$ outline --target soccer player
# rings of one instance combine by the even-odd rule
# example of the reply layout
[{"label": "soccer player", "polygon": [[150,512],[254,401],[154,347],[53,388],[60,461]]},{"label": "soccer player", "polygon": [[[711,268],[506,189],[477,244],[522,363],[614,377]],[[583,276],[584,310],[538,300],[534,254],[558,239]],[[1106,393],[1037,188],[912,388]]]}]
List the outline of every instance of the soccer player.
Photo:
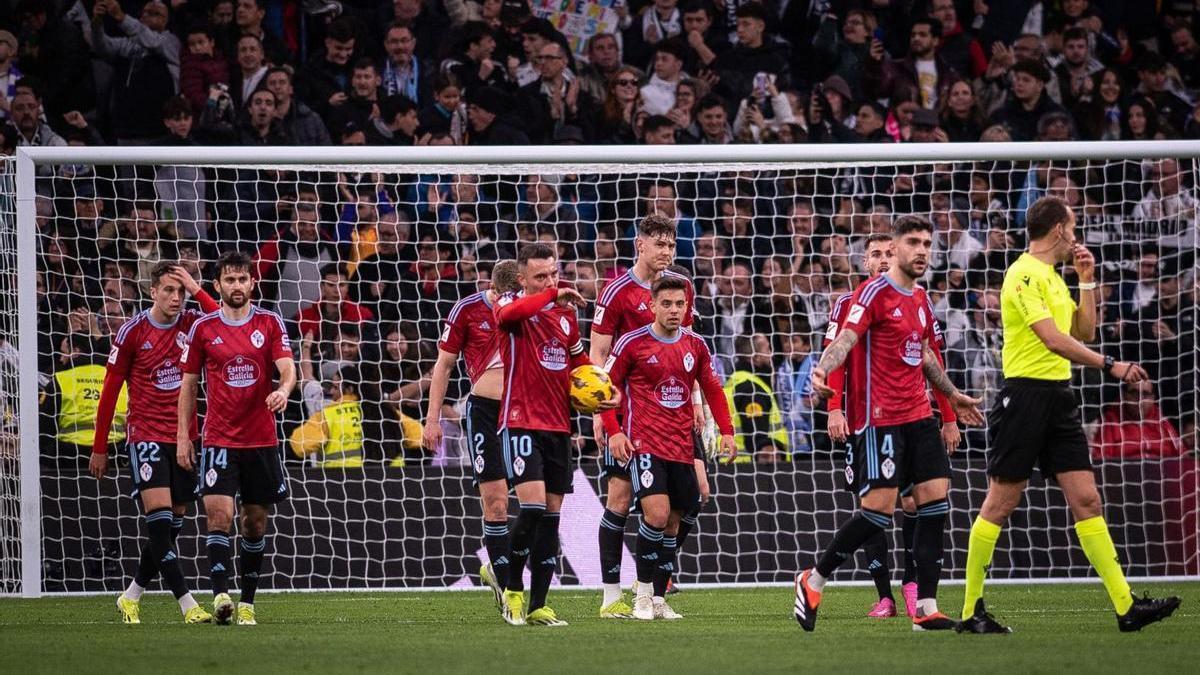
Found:
[{"label": "soccer player", "polygon": [[[673,220],[659,214],[650,214],[639,223],[635,246],[637,257],[634,265],[626,274],[608,283],[598,298],[591,336],[590,355],[592,363],[601,367],[605,364],[614,341],[632,331],[646,326],[654,321],[650,288],[660,277],[669,276],[685,281],[687,309],[683,319],[683,327],[692,326],[695,291],[689,279],[669,269],[676,255],[676,226]],[[623,596],[620,585],[620,577],[625,528],[632,499],[630,469],[615,460],[604,442],[602,421],[597,415],[593,420],[593,429],[598,447],[604,448],[601,464],[601,476],[607,483],[606,503],[598,534],[603,590],[600,618],[630,618],[633,610]],[[695,520],[700,500],[685,516],[685,523],[680,527],[678,535],[665,538],[664,547],[674,549],[681,545]],[[698,444],[693,465],[701,480],[707,481],[702,448]],[[698,433],[703,427],[705,419],[702,405],[693,405],[689,410],[693,415],[693,424]]]},{"label": "soccer player", "polygon": [[500,401],[504,384],[504,371],[499,350],[501,334],[497,327],[493,309],[500,295],[518,290],[516,261],[507,260],[496,263],[492,272],[492,288],[461,299],[451,310],[438,344],[438,358],[432,373],[429,403],[423,437],[425,447],[432,452],[442,441],[440,414],[453,368],[461,353],[464,358],[472,389],[466,405],[466,437],[473,456],[474,478],[482,501],[484,539],[490,562],[480,568],[480,577],[493,591],[498,609],[503,606],[503,592],[508,582],[509,566],[508,491],[506,466],[498,434]]},{"label": "soccer player", "polygon": [[[574,307],[585,302],[576,290],[558,287],[558,270],[554,247],[540,242],[525,245],[518,253],[518,280],[522,294],[506,293],[496,302],[495,317],[502,332],[501,350],[505,379],[499,422],[509,478],[515,488],[521,509],[512,531],[509,577],[504,594],[503,618],[512,625],[566,626],[546,604],[546,595],[557,564],[559,515],[564,495],[572,491],[569,394],[571,369],[590,363],[585,355]],[[531,585],[527,616],[524,609],[522,569],[528,559],[531,564]],[[601,407],[616,407],[619,395]]]},{"label": "soccer player", "polygon": [[[199,494],[203,497],[208,531],[207,544],[214,601],[214,615],[217,623],[228,624],[235,609],[228,593],[230,569],[230,533],[235,513],[235,495],[241,500],[239,569],[241,594],[237,607],[237,624],[256,625],[254,601],[266,547],[265,533],[271,505],[287,499],[289,493],[274,416],[283,410],[296,383],[295,366],[287,333],[280,316],[250,303],[254,287],[251,258],[233,250],[217,260],[215,287],[222,299],[222,308],[193,323],[181,361],[184,373],[178,408],[177,462],[190,472],[195,464],[191,437],[186,433],[187,423],[194,414],[200,372],[205,374],[207,402],[199,467]],[[279,385],[272,384],[272,368],[279,373]]]},{"label": "soccer player", "polygon": [[[889,548],[890,533],[881,531],[862,546],[868,558],[868,568],[880,598],[868,613],[869,618],[889,618],[897,615],[891,588],[891,556]],[[904,518],[902,522],[902,538],[904,546],[904,573],[902,579],[902,591],[908,617],[915,616],[917,596],[916,564],[912,553],[916,522],[916,506],[910,491],[901,492],[901,506]],[[843,405],[847,363],[828,374],[828,386],[833,392],[828,403],[829,412],[827,430],[831,440],[837,443],[846,443],[849,435]],[[891,233],[874,233],[868,237],[864,254],[864,268],[871,280],[888,270],[893,257]],[[933,390],[942,418],[941,436],[951,454],[957,447],[961,439],[954,412],[939,390]],[[839,298],[832,309],[824,343],[826,349],[836,337],[854,293],[848,291]],[[846,488],[857,495],[854,468],[854,454],[851,444],[847,444]],[[943,367],[944,336],[937,320],[933,318],[935,338],[934,351]],[[929,315],[933,317],[932,306]]]},{"label": "soccer player", "polygon": [[663,544],[665,538],[676,536],[684,514],[694,509],[700,497],[694,462],[694,420],[688,401],[697,382],[720,430],[720,448],[731,460],[736,454],[732,423],[724,391],[713,369],[711,354],[702,338],[681,325],[690,312],[689,283],[675,275],[661,277],[652,286],[653,323],[625,334],[616,344],[605,365],[615,386],[623,393],[625,415],[622,426],[614,409],[601,414],[614,459],[629,464],[629,473],[642,515],[636,549],[638,587],[631,615],[640,620],[683,618],[665,603],[667,581],[674,567],[676,549]]},{"label": "soccer player", "polygon": [[912,619],[914,630],[949,630],[956,623],[937,610],[936,594],[941,568],[950,466],[926,391],[926,379],[945,394],[961,420],[969,424],[983,423],[976,400],[956,390],[929,345],[935,336],[926,291],[915,283],[925,273],[932,244],[932,224],[920,216],[903,216],[893,223],[894,262],[885,274],[862,283],[854,294],[840,333],[825,351],[813,373],[813,389],[826,398],[833,392],[825,383],[827,373],[841,365],[861,339],[866,349],[854,351],[850,389],[863,394],[849,399],[848,423],[855,433],[853,469],[860,493],[860,512],[844,523],[815,566],[796,576],[794,616],[805,631],[813,631],[824,586],[830,575],[870,538],[890,528],[899,488],[912,483],[918,518],[914,540],[918,590],[917,612]]},{"label": "soccer player", "polygon": [[[1114,607],[1120,631],[1134,631],[1170,616],[1182,601],[1177,597],[1158,599],[1133,597],[1105,522],[1076,398],[1070,387],[1072,363],[1103,370],[1123,382],[1141,382],[1149,377],[1138,364],[1116,361],[1083,345],[1094,338],[1097,326],[1095,264],[1092,254],[1075,239],[1075,215],[1063,200],[1044,196],[1029,207],[1026,217],[1028,248],[1006,271],[1001,291],[1001,312],[1004,336],[1002,363],[1005,384],[990,415],[989,488],[982,508],[970,531],[964,603],[959,633],[1011,633],[988,613],[982,598],[984,580],[1003,524],[1019,504],[1035,464],[1062,489],[1072,515],[1081,547],[1100,577]],[[1077,306],[1055,266],[1070,260],[1079,278],[1080,298]]]},{"label": "soccer player", "polygon": [[[214,618],[195,601],[178,566],[175,544],[189,504],[194,501],[195,477],[175,462],[178,416],[176,408],[182,375],[179,364],[187,334],[196,320],[219,307],[191,276],[175,263],[161,262],[150,270],[152,307],[135,315],[121,327],[114,338],[98,406],[94,440],[89,466],[91,474],[100,480],[108,471],[108,435],[121,389],[128,382],[127,446],[134,497],[140,497],[148,534],[133,581],[116,602],[124,623],[140,623],[140,599],[146,587],[159,572],[181,607],[185,623],[209,623]],[[184,433],[194,439],[198,434],[194,415],[184,423]],[[184,308],[185,292],[198,300],[203,312]]]}]

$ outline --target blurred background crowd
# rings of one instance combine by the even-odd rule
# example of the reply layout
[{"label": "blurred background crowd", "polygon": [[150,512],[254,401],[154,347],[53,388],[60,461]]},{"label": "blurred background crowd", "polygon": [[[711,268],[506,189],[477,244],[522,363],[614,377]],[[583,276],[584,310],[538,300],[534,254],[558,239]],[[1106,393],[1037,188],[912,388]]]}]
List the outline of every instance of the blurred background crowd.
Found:
[{"label": "blurred background crowd", "polygon": [[[766,465],[831,451],[821,408],[807,383],[832,301],[861,282],[864,239],[904,213],[925,214],[937,228],[928,285],[947,335],[947,366],[960,387],[989,399],[1001,386],[998,289],[1004,268],[1024,248],[1023,210],[1042,194],[1060,195],[1077,211],[1080,236],[1101,262],[1102,349],[1148,367],[1154,383],[1127,387],[1084,379],[1084,414],[1099,458],[1166,457],[1195,448],[1196,163],[1190,159],[1011,163],[981,160],[971,163],[688,173],[497,175],[303,171],[247,168],[46,166],[38,178],[39,290],[45,433],[69,464],[87,456],[64,429],[87,429],[87,404],[64,397],[60,373],[103,364],[113,332],[146,304],[147,270],[161,259],[179,259],[198,278],[221,251],[238,248],[255,256],[261,301],[282,314],[292,331],[304,381],[283,426],[295,455],[320,459],[347,434],[362,461],[458,463],[462,456],[455,404],[467,391],[459,376],[442,417],[450,441],[434,453],[418,447],[441,322],[457,300],[489,286],[491,266],[528,240],[558,245],[561,276],[590,299],[631,265],[636,220],[656,211],[677,221],[679,263],[696,282],[700,333],[710,338],[724,377],[746,372],[730,390],[748,458]],[[593,32],[560,22],[562,9],[519,0],[76,0],[0,0],[0,147],[8,154],[18,145],[150,145],[187,147],[201,145],[422,145],[840,143],[1200,139],[1197,2],[874,0],[573,1],[568,9],[612,18],[610,30]],[[343,429],[320,412],[345,403],[357,404],[358,424]],[[970,451],[985,448],[981,431],[966,435]]]}]

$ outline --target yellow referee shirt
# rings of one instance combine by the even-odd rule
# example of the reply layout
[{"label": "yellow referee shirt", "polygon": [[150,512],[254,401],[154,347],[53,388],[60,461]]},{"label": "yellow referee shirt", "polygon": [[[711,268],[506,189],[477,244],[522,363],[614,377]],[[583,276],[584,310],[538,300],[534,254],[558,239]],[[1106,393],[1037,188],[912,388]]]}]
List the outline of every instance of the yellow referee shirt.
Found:
[{"label": "yellow referee shirt", "polygon": [[1062,381],[1069,380],[1071,376],[1070,361],[1051,352],[1032,330],[1031,324],[1052,317],[1058,329],[1065,334],[1070,334],[1073,315],[1077,307],[1066,284],[1054,267],[1039,260],[1028,253],[1023,253],[1006,271],[1001,292],[1001,305],[1004,340],[1002,354],[1003,373],[1006,378],[1025,378]]}]

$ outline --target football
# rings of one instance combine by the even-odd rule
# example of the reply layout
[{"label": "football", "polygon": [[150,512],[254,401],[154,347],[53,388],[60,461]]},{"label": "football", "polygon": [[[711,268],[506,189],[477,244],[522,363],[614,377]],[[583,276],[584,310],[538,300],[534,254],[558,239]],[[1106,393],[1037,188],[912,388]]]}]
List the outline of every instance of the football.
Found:
[{"label": "football", "polygon": [[586,365],[573,369],[570,374],[571,385],[570,390],[570,400],[573,407],[576,411],[587,414],[595,413],[599,405],[613,398],[615,394],[615,390],[608,375],[604,369],[594,365]]}]

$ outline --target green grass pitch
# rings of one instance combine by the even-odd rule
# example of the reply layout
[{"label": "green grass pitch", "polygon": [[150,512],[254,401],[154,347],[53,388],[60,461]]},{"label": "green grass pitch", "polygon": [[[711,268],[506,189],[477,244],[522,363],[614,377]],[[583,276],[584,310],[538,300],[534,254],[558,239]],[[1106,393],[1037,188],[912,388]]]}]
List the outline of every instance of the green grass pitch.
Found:
[{"label": "green grass pitch", "polygon": [[[142,600],[142,626],[118,624],[113,597],[0,599],[0,636],[4,672],[107,673],[337,673],[348,672],[611,673],[910,672],[928,673],[995,672],[1011,673],[1193,672],[1200,660],[1200,583],[1167,583],[1136,586],[1155,594],[1179,594],[1185,602],[1173,618],[1134,634],[1119,633],[1105,593],[1098,583],[1084,585],[992,586],[987,593],[998,617],[1015,628],[1012,636],[912,633],[908,619],[872,620],[864,616],[875,595],[872,587],[829,587],[815,634],[804,634],[791,617],[792,594],[788,588],[685,590],[671,604],[687,618],[674,622],[601,621],[596,615],[599,593],[552,588],[549,604],[572,625],[563,628],[511,627],[503,623],[485,592],[264,594],[257,600],[259,626],[185,626],[171,597],[157,593]],[[941,592],[943,609],[958,609],[962,586],[948,586]]]}]

